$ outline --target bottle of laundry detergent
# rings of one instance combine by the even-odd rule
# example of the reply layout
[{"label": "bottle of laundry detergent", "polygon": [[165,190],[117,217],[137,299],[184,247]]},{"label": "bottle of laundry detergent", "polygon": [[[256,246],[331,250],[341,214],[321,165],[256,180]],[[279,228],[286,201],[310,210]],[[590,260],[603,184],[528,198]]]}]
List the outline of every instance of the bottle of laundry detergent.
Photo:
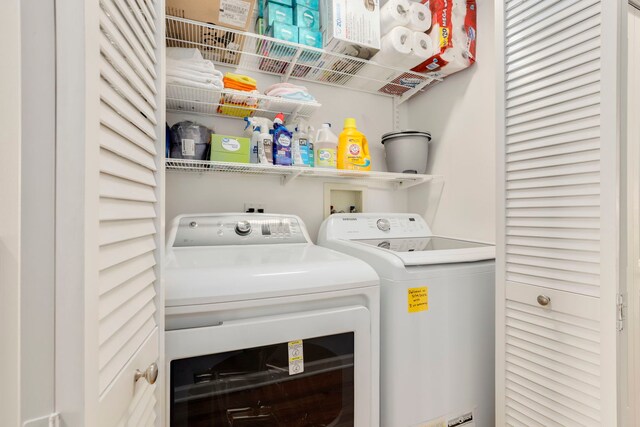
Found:
[{"label": "bottle of laundry detergent", "polygon": [[291,150],[292,140],[292,134],[284,125],[284,115],[280,112],[275,118],[273,122],[273,161],[274,165],[290,166],[292,163],[292,154]]},{"label": "bottle of laundry detergent", "polygon": [[331,123],[324,123],[318,131],[314,145],[315,154],[315,167],[324,168],[337,168],[337,156],[338,138],[331,130]]},{"label": "bottle of laundry detergent", "polygon": [[371,160],[369,152],[367,139],[364,135],[356,129],[356,122],[354,118],[346,118],[344,124],[344,128],[339,136],[338,141],[337,168],[340,169],[368,171],[371,169]]}]

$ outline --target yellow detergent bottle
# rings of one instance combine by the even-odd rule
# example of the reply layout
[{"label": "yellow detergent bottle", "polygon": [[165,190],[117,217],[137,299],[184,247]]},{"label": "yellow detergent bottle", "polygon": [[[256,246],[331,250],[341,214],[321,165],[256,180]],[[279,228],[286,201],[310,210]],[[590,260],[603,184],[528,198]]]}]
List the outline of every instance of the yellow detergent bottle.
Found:
[{"label": "yellow detergent bottle", "polygon": [[356,122],[354,118],[346,118],[344,124],[344,128],[339,137],[338,145],[337,164],[337,169],[358,170],[369,171],[371,168],[371,160],[369,152],[367,139],[364,135],[356,129]]}]

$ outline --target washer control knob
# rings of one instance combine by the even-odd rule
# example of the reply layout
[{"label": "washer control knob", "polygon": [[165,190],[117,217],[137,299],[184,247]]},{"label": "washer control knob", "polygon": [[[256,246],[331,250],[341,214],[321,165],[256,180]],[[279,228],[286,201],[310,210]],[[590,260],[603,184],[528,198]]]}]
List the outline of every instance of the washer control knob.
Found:
[{"label": "washer control knob", "polygon": [[390,222],[388,219],[379,219],[377,222],[377,228],[382,231],[389,231],[391,227]]},{"label": "washer control knob", "polygon": [[249,221],[244,220],[242,221],[237,222],[235,229],[236,234],[243,236],[250,234],[251,230],[251,225]]}]

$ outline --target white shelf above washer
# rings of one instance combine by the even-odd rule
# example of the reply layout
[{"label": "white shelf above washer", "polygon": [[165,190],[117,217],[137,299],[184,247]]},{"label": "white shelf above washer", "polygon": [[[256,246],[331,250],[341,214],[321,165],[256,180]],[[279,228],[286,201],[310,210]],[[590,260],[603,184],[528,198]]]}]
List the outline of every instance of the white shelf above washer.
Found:
[{"label": "white shelf above washer", "polygon": [[259,164],[249,164],[196,160],[191,160],[167,158],[165,162],[166,170],[171,171],[193,173],[229,173],[247,175],[263,175],[280,176],[282,184],[285,185],[298,178],[312,178],[336,181],[355,181],[370,186],[386,186],[390,185],[397,189],[404,189],[435,180],[442,181],[442,177],[433,175],[394,173],[374,171],[359,171],[289,166],[279,166]]},{"label": "white shelf above washer", "polygon": [[168,47],[198,48],[204,57],[219,65],[236,68],[243,72],[252,71],[280,76],[283,81],[293,78],[325,85],[342,87],[396,98],[401,102],[424,90],[433,83],[439,80],[431,75],[378,64],[362,59],[330,52],[308,46],[288,42],[252,33],[239,31],[223,27],[172,16],[166,16],[166,42]]},{"label": "white shelf above washer", "polygon": [[285,116],[286,120],[292,122],[298,117],[309,118],[322,104],[315,102],[291,100],[283,98],[237,91],[226,89],[219,91],[169,84],[166,88],[166,110],[176,112],[185,112],[210,116],[217,116],[241,119],[248,116],[265,117],[273,120],[278,113],[282,112]]}]

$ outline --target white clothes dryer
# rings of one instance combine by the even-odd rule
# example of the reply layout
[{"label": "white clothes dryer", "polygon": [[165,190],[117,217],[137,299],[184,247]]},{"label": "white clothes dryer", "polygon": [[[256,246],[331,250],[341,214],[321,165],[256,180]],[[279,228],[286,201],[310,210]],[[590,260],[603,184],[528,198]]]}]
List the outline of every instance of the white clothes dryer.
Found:
[{"label": "white clothes dryer", "polygon": [[489,244],[434,236],[422,216],[411,214],[335,214],[322,223],[317,243],[364,260],[376,270],[381,280],[381,427],[433,427],[437,426],[476,427],[494,427],[494,313],[495,247]]},{"label": "white clothes dryer", "polygon": [[167,425],[174,427],[199,426],[346,426],[367,427],[379,425],[379,279],[372,268],[361,260],[312,244],[302,220],[295,216],[258,214],[179,215],[174,221],[168,236],[165,276],[167,399]]}]

